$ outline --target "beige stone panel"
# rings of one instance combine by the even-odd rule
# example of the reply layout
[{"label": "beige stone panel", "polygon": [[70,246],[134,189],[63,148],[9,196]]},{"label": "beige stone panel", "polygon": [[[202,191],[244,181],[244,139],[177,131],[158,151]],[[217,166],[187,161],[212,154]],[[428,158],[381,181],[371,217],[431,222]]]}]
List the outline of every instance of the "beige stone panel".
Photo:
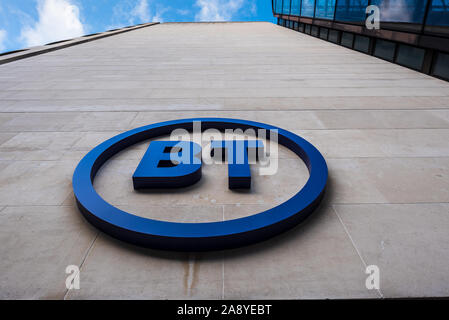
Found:
[{"label": "beige stone panel", "polygon": [[[14,116],[13,114],[3,113],[3,110],[1,108],[5,106],[0,102],[0,128],[6,123],[10,121],[10,120],[14,118]],[[1,131],[3,131],[2,129]]]},{"label": "beige stone panel", "polygon": [[68,150],[81,138],[81,134],[72,132],[21,132],[0,146],[0,160],[59,160],[62,156],[64,152]]},{"label": "beige stone panel", "polygon": [[[2,244],[0,248],[0,295],[1,299],[63,299],[67,291],[65,283],[67,277],[66,270],[67,265],[81,265],[95,237],[97,231],[87,223],[73,207],[49,206],[21,206],[17,207],[6,207],[0,214],[0,239]],[[83,285],[82,275],[80,284]]]},{"label": "beige stone panel", "polygon": [[[337,217],[327,205],[325,205],[316,212],[303,224],[286,233],[264,242],[244,248],[232,250],[225,252],[224,273],[224,299],[319,299],[332,298],[336,299],[350,296],[354,298],[376,298],[380,295],[375,291],[367,290],[365,286],[365,268],[357,253]],[[241,216],[244,212],[252,213],[258,209],[253,206],[225,206],[225,219]]]},{"label": "beige stone panel", "polygon": [[[189,111],[187,112],[140,112],[132,123],[130,127],[138,127],[163,121],[191,118],[212,117],[227,118],[260,122],[280,127],[285,129],[300,128],[304,127],[313,129],[322,127],[321,123],[313,112],[309,111],[300,112],[290,111],[281,112],[275,111]],[[294,123],[291,119],[295,119]]]},{"label": "beige stone panel", "polygon": [[76,116],[73,120],[68,122],[64,127],[64,130],[71,131],[123,131],[129,128],[130,124],[136,116],[138,114],[134,112],[90,112],[88,113],[82,113]]},{"label": "beige stone panel", "polygon": [[30,131],[62,131],[63,127],[67,124],[67,122],[73,119],[74,115],[69,113],[50,113],[47,112],[43,113],[13,113],[7,114],[9,117],[8,121],[2,121],[0,124],[0,130],[4,132],[9,131],[25,132]]},{"label": "beige stone panel", "polygon": [[[412,88],[416,87],[420,88],[431,87],[447,87],[446,82],[435,78],[417,79],[400,79],[396,80],[374,79],[367,80],[363,79],[324,79],[324,77],[319,79],[279,79],[276,77],[267,79],[263,77],[255,78],[250,81],[235,79],[224,79],[220,76],[212,79],[193,79],[190,81],[185,81],[188,79],[165,79],[156,80],[148,79],[147,81],[141,80],[107,81],[109,82],[89,81],[65,81],[55,82],[51,84],[51,90],[58,90],[120,90],[126,88],[143,89],[175,89],[179,88],[188,89],[213,89],[226,88],[230,89],[247,88],[245,89],[256,88],[264,89],[271,88],[325,88],[366,87],[376,88],[381,87]],[[30,90],[41,90],[45,89],[33,84],[38,82],[28,82]],[[18,85],[9,88],[9,90],[18,90]],[[27,89],[23,84],[21,90]]]},{"label": "beige stone panel", "polygon": [[379,129],[383,128],[388,129],[437,128],[449,128],[449,110],[328,110],[324,111],[318,110],[313,112],[326,129]]},{"label": "beige stone panel", "polygon": [[447,158],[368,158],[360,159],[327,159],[330,178],[330,188],[333,193],[332,203],[413,203],[436,202],[449,202],[449,191],[447,187],[449,176],[449,162]]},{"label": "beige stone panel", "polygon": [[424,128],[449,128],[449,110],[422,110],[325,110],[303,111],[266,111],[260,110],[258,111],[200,111],[166,112],[139,112],[137,116],[130,126],[133,128],[158,122],[178,119],[200,117],[216,117],[233,118],[261,122],[277,126],[287,130],[326,129],[369,129]]},{"label": "beige stone panel", "polygon": [[222,275],[222,256],[217,253],[192,254],[157,251],[133,246],[101,234],[95,242],[81,270],[81,289],[69,291],[66,299],[201,299],[220,299],[222,295],[223,280]]},{"label": "beige stone panel", "polygon": [[137,113],[131,112],[90,112],[86,113],[76,112],[59,112],[55,113],[43,112],[33,112],[31,113],[17,113],[3,114],[9,117],[4,120],[0,118],[0,131],[7,132],[11,132],[46,131],[50,132],[57,131],[103,131],[126,130],[129,126],[132,120],[136,117]]},{"label": "beige stone panel", "polygon": [[71,181],[75,165],[74,161],[0,161],[1,164],[0,169],[0,205],[18,206],[29,205],[60,205],[72,191]]},{"label": "beige stone panel", "polygon": [[15,133],[0,133],[0,146],[4,143],[6,142],[12,138],[17,134]]},{"label": "beige stone panel", "polygon": [[438,204],[433,204],[337,205],[335,209],[347,229],[357,248],[367,265],[378,265],[380,273],[380,289],[386,298],[429,297],[447,297],[449,293],[449,276],[447,270],[447,262],[449,258],[449,236],[447,230],[449,226],[449,204]]},{"label": "beige stone panel", "polygon": [[345,130],[293,130],[293,132],[301,136],[313,144],[328,158],[376,157],[445,157],[449,156],[449,129],[359,129],[356,130],[349,129]]},{"label": "beige stone panel", "polygon": [[80,139],[70,148],[73,150],[85,151],[89,151],[98,145],[107,140],[121,133],[121,131],[106,131],[102,132],[90,132],[82,133]]},{"label": "beige stone panel", "polygon": [[120,209],[132,214],[146,218],[151,219],[171,222],[190,223],[212,222],[223,221],[224,217],[224,212],[223,205],[218,204],[204,205],[190,205],[188,206],[168,203],[155,206],[147,205],[132,204],[124,206],[116,206]]},{"label": "beige stone panel", "polygon": [[38,99],[40,98],[23,100],[19,99],[7,101],[3,111],[14,112],[45,112],[78,111],[82,112],[91,111],[95,112],[106,111],[189,111],[231,110],[235,111],[250,110],[312,110],[321,109],[356,110],[423,109],[447,109],[449,104],[449,97],[431,97],[425,96],[404,98],[387,96],[383,97],[353,97],[349,96],[341,97],[320,97],[271,97],[235,98],[225,97],[203,98],[157,98],[137,99],[133,98],[113,99],[106,98],[98,99]]}]

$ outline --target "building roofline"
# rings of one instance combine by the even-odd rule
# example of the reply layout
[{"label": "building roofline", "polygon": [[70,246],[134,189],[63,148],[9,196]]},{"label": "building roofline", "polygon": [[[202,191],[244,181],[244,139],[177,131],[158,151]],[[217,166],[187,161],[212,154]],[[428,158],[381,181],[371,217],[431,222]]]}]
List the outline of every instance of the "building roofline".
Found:
[{"label": "building roofline", "polygon": [[110,30],[104,32],[87,35],[76,38],[64,40],[59,41],[40,46],[38,46],[20,50],[17,50],[0,54],[0,65],[31,57],[58,50],[89,42],[135,30],[141,29],[147,27],[159,24],[159,22],[153,22],[151,23],[147,23],[131,26]]}]

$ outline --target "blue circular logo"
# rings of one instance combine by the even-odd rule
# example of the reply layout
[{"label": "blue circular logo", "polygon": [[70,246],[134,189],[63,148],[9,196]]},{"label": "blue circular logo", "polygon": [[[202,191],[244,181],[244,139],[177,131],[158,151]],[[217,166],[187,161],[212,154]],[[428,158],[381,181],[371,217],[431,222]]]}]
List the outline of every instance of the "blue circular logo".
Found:
[{"label": "blue circular logo", "polygon": [[[73,175],[73,189],[77,204],[81,212],[89,222],[106,233],[121,240],[141,246],[164,250],[185,251],[208,251],[235,248],[265,240],[283,232],[297,225],[313,212],[323,198],[328,176],[327,165],[321,153],[311,144],[302,138],[286,130],[266,124],[243,120],[219,118],[196,118],[162,122],[134,129],[118,135],[102,143],[89,152],[79,163]],[[288,148],[301,158],[307,166],[310,176],[303,188],[287,201],[271,209],[249,216],[237,219],[217,222],[195,223],[181,223],[162,221],[140,217],[119,209],[105,201],[94,189],[93,182],[100,167],[110,158],[119,152],[139,142],[169,134],[177,128],[192,131],[194,122],[201,122],[203,131],[210,128],[222,130],[231,129],[278,130],[278,143]]]}]

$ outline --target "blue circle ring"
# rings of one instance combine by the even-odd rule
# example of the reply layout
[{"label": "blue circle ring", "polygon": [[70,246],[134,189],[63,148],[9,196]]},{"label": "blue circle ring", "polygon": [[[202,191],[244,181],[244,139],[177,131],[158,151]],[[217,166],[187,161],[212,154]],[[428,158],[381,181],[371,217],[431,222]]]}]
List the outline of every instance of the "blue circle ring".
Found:
[{"label": "blue circle ring", "polygon": [[[79,163],[74,173],[72,183],[77,205],[84,217],[92,224],[106,233],[121,240],[141,246],[164,250],[183,251],[207,251],[234,248],[258,242],[279,234],[297,225],[313,212],[323,198],[328,176],[328,169],[324,158],[314,146],[302,138],[286,130],[274,126],[251,121],[221,118],[195,118],[162,122],[145,126],[122,133],[102,143],[90,151]],[[181,128],[192,131],[193,123],[200,121],[202,130],[211,128],[223,130],[228,129],[267,129],[267,139],[269,139],[269,130],[278,130],[278,143],[288,148],[301,158],[309,170],[309,179],[300,191],[287,201],[271,209],[249,216],[237,219],[217,222],[197,223],[179,223],[156,220],[140,217],[121,210],[106,202],[94,189],[93,182],[96,174],[100,168],[109,158],[132,145],[145,140],[169,134],[175,129]]]}]

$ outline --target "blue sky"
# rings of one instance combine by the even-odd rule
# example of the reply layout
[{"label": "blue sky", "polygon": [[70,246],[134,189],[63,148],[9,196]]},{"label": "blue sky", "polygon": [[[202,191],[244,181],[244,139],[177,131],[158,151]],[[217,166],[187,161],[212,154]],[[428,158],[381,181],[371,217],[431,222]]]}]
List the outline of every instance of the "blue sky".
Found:
[{"label": "blue sky", "polygon": [[154,21],[165,22],[188,21],[274,21],[271,10],[271,0],[173,0],[169,1],[155,0],[0,0],[0,52],[10,51],[98,32],[125,26]]}]

